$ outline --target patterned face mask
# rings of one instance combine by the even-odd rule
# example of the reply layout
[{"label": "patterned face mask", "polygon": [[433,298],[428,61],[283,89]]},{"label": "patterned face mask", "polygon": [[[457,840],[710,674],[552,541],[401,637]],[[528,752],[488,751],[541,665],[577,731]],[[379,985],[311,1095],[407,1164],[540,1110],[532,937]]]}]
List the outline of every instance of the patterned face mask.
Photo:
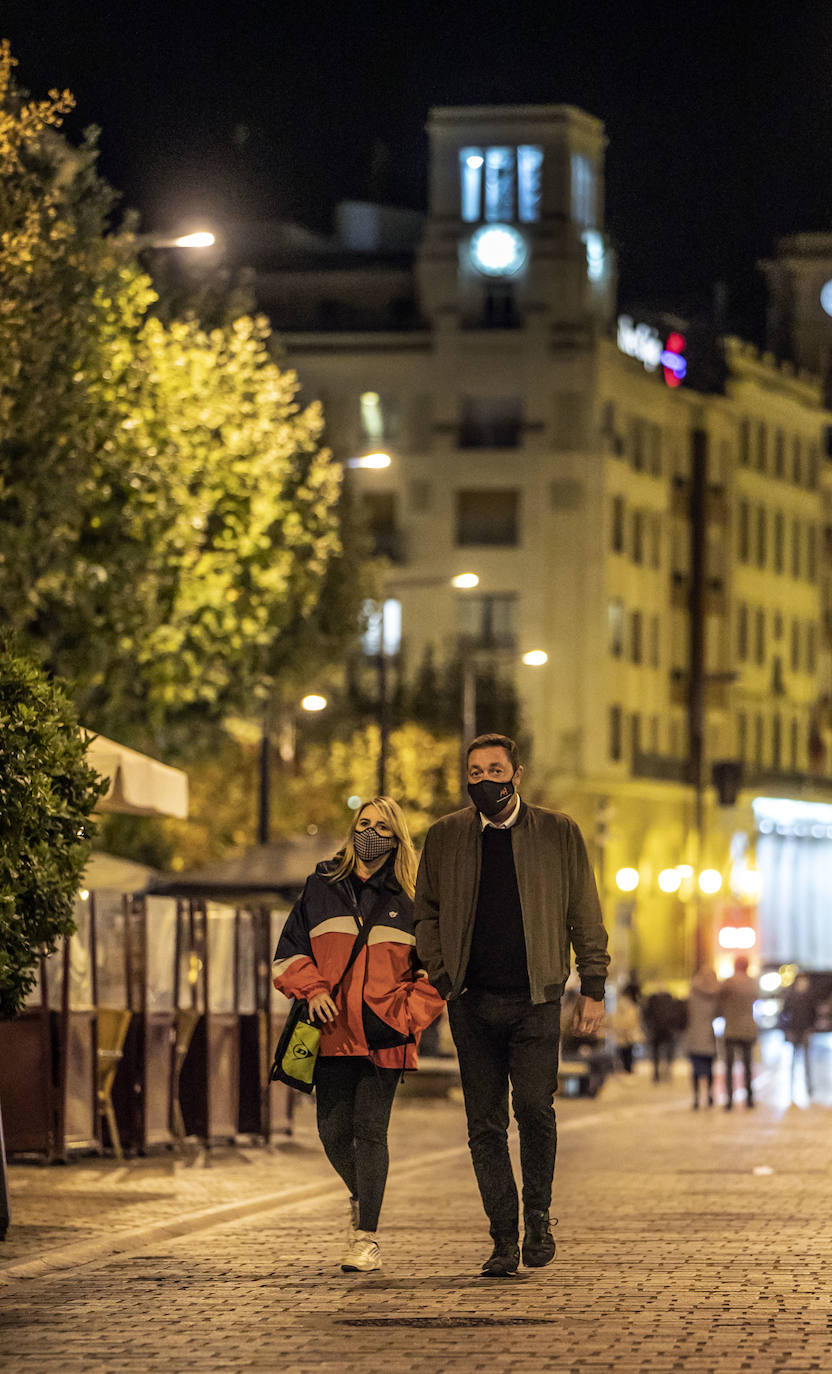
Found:
[{"label": "patterned face mask", "polygon": [[373,826],[354,832],[353,841],[356,854],[365,863],[371,862],[398,846],[395,837],[382,835]]}]

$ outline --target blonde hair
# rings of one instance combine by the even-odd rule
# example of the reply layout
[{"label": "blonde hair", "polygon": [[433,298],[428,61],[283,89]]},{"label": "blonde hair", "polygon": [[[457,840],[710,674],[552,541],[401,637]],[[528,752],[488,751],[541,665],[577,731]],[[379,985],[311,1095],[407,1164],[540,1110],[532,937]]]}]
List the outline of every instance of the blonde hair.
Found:
[{"label": "blonde hair", "polygon": [[378,796],[368,799],[357,810],[343,847],[335,856],[339,863],[329,880],[333,883],[353,872],[357,862],[353,839],[359,819],[368,805],[374,805],[398,842],[394,867],[395,876],[402,889],[411,899],[414,895],[417,866],[417,858],[404,813],[398,803],[388,796]]}]

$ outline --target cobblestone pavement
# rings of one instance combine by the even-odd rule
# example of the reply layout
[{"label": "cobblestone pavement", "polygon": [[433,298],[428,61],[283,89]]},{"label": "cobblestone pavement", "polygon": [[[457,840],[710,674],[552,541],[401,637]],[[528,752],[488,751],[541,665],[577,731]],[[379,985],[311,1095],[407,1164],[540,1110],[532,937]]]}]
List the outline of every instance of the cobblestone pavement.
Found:
[{"label": "cobblestone pavement", "polygon": [[[489,1243],[466,1152],[461,1107],[454,1102],[397,1104],[391,1141],[394,1161],[382,1222],[384,1270],[376,1275],[342,1275],[337,1265],[346,1212],[311,1141],[311,1115],[306,1104],[297,1147],[277,1159],[223,1160],[174,1184],[165,1202],[146,1198],[110,1212],[107,1226],[99,1230],[77,1166],[41,1172],[55,1177],[54,1207],[67,1217],[86,1212],[83,1244],[104,1246],[114,1226],[158,1225],[179,1210],[229,1200],[245,1175],[249,1201],[286,1187],[289,1168],[313,1171],[319,1195],[263,1205],[257,1213],[113,1254],[100,1250],[72,1268],[25,1278],[7,1272],[33,1254],[21,1239],[3,1247],[0,1294],[0,1366],[6,1374],[157,1374],[171,1370],[300,1374],[495,1371],[499,1374],[556,1371],[753,1371],[757,1374],[832,1369],[830,1118],[828,1105],[788,1104],[787,1076],[774,1041],[759,1072],[758,1107],[691,1111],[681,1065],[673,1082],[654,1086],[644,1072],[610,1081],[595,1102],[563,1100],[557,1182],[558,1256],[553,1266],[507,1282],[476,1277]],[[13,1169],[15,1218],[25,1231],[27,1188]],[[101,1191],[120,1191],[104,1171]]]}]

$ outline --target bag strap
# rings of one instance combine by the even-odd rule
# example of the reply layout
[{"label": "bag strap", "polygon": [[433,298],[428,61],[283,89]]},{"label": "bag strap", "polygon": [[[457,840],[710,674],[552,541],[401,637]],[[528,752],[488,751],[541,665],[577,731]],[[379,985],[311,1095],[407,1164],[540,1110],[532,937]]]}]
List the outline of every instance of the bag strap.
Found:
[{"label": "bag strap", "polygon": [[364,920],[355,941],[347,963],[338,981],[333,988],[330,994],[334,1002],[348,973],[362,948],[366,945],[371,929],[380,915],[384,907],[390,899],[389,893],[383,889],[378,900],[370,913]]}]

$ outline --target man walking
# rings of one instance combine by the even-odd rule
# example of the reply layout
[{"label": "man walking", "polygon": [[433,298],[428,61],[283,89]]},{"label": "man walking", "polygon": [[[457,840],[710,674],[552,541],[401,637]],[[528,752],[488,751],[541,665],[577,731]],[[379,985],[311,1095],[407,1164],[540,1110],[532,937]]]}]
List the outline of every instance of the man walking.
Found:
[{"label": "man walking", "polygon": [[501,1278],[517,1272],[520,1260],[518,1195],[508,1150],[508,1085],[519,1132],[524,1221],[523,1264],[535,1268],[549,1263],[556,1253],[549,1214],[556,1153],[556,1127],[553,1099],[557,1084],[561,994],[570,969],[570,943],[574,949],[582,985],[572,1024],[577,1033],[592,1034],[603,1022],[607,945],[594,879],[580,830],[568,816],[524,803],[516,790],[523,773],[516,742],[498,733],[475,738],[467,750],[468,791],[474,805],[440,819],[427,833],[417,880],[414,917],[418,953],[432,983],[447,1000],[450,1026],[458,1053],[472,1161],[495,1248],[481,1269],[484,1275]]},{"label": "man walking", "polygon": [[749,960],[744,954],[735,958],[733,975],[721,983],[719,999],[719,1012],[725,1019],[724,1039],[726,1086],[727,1099],[724,1108],[731,1110],[733,1102],[733,1079],[735,1058],[738,1054],[742,1059],[746,1095],[746,1106],[751,1109],[754,1105],[752,1081],[752,1055],[757,1036],[757,1028],[753,1013],[754,1003],[758,996],[758,983],[748,975]]}]

